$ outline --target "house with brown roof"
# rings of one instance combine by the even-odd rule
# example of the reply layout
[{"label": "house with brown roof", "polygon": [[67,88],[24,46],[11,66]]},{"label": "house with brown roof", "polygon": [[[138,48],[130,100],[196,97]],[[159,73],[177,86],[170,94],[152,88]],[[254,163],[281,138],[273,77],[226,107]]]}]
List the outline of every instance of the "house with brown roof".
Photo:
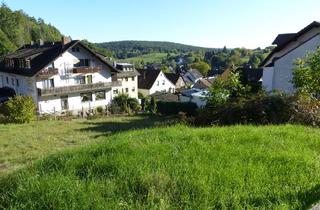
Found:
[{"label": "house with brown roof", "polygon": [[204,78],[200,79],[194,84],[192,88],[199,89],[209,89],[212,85],[212,84],[216,78],[210,77],[212,78]]},{"label": "house with brown roof", "polygon": [[176,91],[180,89],[182,89],[186,87],[186,85],[183,79],[179,74],[171,73],[165,73],[165,76],[175,85],[175,89]]},{"label": "house with brown roof", "polygon": [[134,71],[130,72],[125,72],[116,68],[90,49],[80,41],[63,37],[60,42],[45,42],[41,41],[23,46],[13,53],[7,55],[0,61],[0,88],[4,87],[11,88],[18,95],[22,95],[31,96],[36,104],[40,114],[49,113],[56,113],[68,111],[76,112],[89,110],[99,106],[105,106],[111,103],[112,97],[112,89],[116,87],[121,88],[123,82],[118,79],[122,78],[122,74],[126,73],[126,77],[130,77],[137,76]]},{"label": "house with brown roof", "polygon": [[281,90],[290,93],[294,93],[294,87],[292,83],[292,72],[294,67],[294,63],[296,59],[300,58],[304,58],[306,54],[314,51],[320,46],[320,22],[313,22],[298,32],[297,33],[279,34],[276,38],[272,44],[277,46],[274,49],[260,65],[263,69],[263,74],[262,81],[263,86],[269,91],[276,90]]},{"label": "house with brown roof", "polygon": [[151,95],[157,92],[165,92],[174,93],[175,91],[175,84],[173,84],[161,70],[152,70],[144,69],[142,70],[138,70],[139,74],[138,79],[138,91],[142,94],[146,96]]}]

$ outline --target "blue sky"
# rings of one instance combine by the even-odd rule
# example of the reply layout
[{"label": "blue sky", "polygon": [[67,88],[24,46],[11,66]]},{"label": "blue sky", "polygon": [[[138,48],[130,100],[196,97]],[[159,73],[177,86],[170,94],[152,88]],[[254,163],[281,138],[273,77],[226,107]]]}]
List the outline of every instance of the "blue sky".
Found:
[{"label": "blue sky", "polygon": [[207,47],[244,47],[251,48],[269,46],[278,33],[296,32],[315,20],[320,21],[320,0],[314,0],[190,0],[66,0],[4,0],[11,9],[17,10],[21,9],[31,16],[40,17],[55,26],[65,35],[69,35],[74,39],[87,39],[93,42],[128,40],[140,40],[169,41]]}]

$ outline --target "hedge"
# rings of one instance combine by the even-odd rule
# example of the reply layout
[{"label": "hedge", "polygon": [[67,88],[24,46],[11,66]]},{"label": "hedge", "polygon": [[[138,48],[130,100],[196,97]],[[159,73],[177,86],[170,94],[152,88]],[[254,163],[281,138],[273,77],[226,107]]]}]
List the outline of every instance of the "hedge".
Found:
[{"label": "hedge", "polygon": [[160,101],[158,102],[157,103],[157,109],[158,113],[165,115],[175,115],[180,113],[178,112],[182,112],[185,113],[189,116],[193,116],[196,115],[197,111],[197,107],[198,108],[196,104],[191,102],[164,102]]}]

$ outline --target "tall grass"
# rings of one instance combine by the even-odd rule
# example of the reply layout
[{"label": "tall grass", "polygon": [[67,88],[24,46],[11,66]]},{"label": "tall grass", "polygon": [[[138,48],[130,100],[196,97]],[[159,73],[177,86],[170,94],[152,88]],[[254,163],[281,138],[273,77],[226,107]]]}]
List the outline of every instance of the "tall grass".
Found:
[{"label": "tall grass", "polygon": [[218,128],[193,128],[182,126],[174,126],[166,128],[157,128],[124,132],[112,136],[99,143],[83,148],[50,156],[38,162],[32,166],[15,173],[0,181],[0,208],[23,209],[243,209],[247,208],[280,209],[298,209],[305,208],[320,199],[320,169],[319,165],[320,147],[319,130],[311,128],[287,125],[289,126],[267,126],[263,127],[241,126]]}]

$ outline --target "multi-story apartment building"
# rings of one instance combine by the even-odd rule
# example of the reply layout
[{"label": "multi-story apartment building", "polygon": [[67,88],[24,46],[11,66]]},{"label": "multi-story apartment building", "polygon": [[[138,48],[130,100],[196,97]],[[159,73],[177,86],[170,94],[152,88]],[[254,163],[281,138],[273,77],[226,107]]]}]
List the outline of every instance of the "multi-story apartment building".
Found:
[{"label": "multi-story apartment building", "polygon": [[[105,59],[88,48],[80,41],[76,40],[72,41],[64,36],[61,42],[45,42],[40,41],[35,44],[26,45],[20,48],[15,52],[4,57],[0,64],[0,87],[8,87],[13,88],[17,95],[24,95],[31,96],[36,104],[40,114],[68,111],[76,112],[95,108],[95,107],[107,105],[111,103],[113,95],[113,90],[122,89],[122,83],[126,84],[126,76],[122,81],[126,71],[116,69],[113,65],[109,64]],[[133,90],[134,84],[132,87],[130,97],[137,97]],[[135,73],[128,74],[128,78]],[[135,79],[137,86],[137,79]]]}]

